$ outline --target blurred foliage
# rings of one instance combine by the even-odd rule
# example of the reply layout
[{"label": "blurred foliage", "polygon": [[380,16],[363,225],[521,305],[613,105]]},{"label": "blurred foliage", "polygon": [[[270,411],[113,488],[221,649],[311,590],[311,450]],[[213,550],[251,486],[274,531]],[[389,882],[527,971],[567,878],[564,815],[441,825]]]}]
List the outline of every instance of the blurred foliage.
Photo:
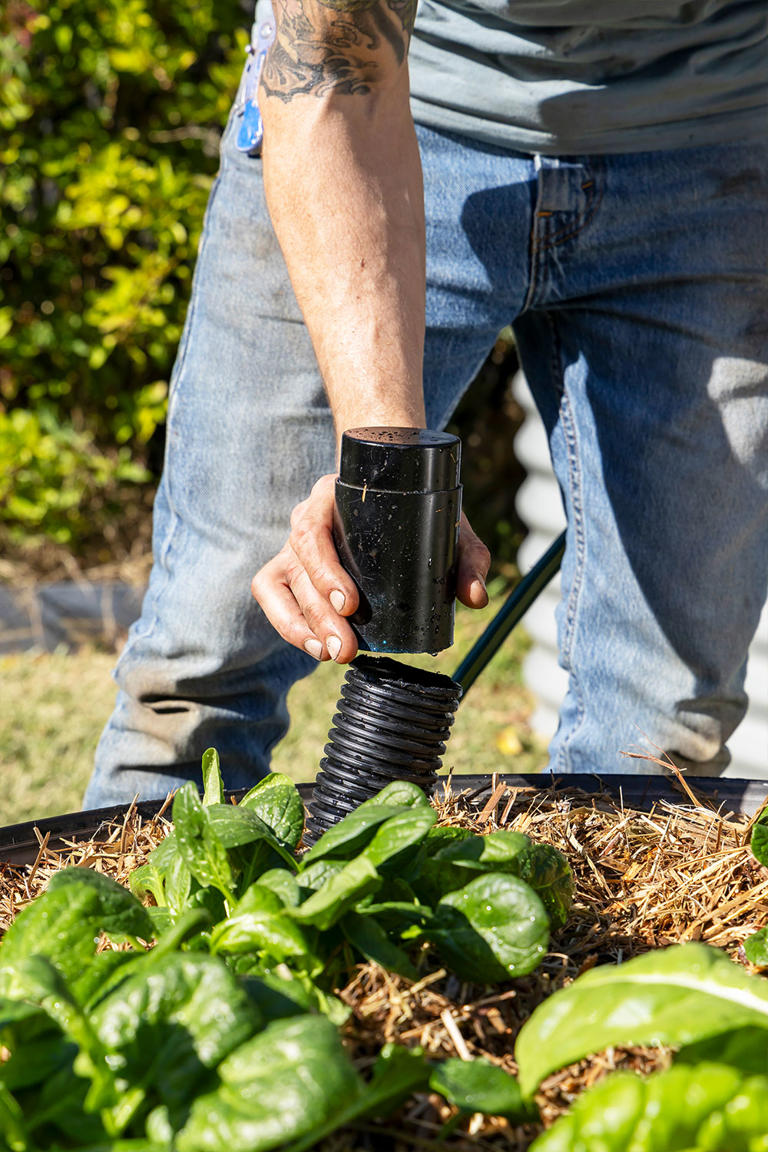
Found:
[{"label": "blurred foliage", "polygon": [[151,477],[148,471],[131,460],[129,451],[124,448],[109,456],[99,453],[88,434],[76,432],[70,425],[58,426],[49,411],[31,412],[16,408],[6,415],[0,411],[0,504],[6,517],[28,533],[40,531],[43,520],[45,533],[58,543],[69,544],[73,538],[86,535],[93,529],[87,515],[92,504],[96,500],[107,516],[114,517],[121,514],[119,496],[121,484],[147,482]]},{"label": "blurred foliage", "polygon": [[164,418],[167,384],[182,325],[205,204],[217,162],[217,144],[238,82],[249,25],[248,5],[235,0],[57,0],[49,4],[6,0],[0,12],[0,381],[0,519],[19,533],[40,532],[78,550],[99,536],[118,510],[124,485],[147,481],[147,447]]},{"label": "blurred foliage", "polygon": [[[7,0],[0,8],[0,398],[0,529],[5,547],[45,538],[96,564],[145,535],[149,486],[160,466],[168,381],[183,322],[202,219],[217,161],[218,140],[239,80],[252,5],[248,0],[59,0],[49,4]],[[520,416],[507,387],[516,362],[509,335],[502,337],[463,401],[451,428],[463,438],[465,504],[476,528],[502,565],[514,558],[522,531],[514,513],[514,493],[522,477],[510,447]]]}]

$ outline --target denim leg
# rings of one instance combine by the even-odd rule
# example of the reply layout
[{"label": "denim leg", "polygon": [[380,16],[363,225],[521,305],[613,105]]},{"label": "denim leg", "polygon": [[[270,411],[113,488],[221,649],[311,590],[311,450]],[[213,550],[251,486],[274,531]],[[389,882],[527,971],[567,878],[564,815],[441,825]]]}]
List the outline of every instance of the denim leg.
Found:
[{"label": "denim leg", "polygon": [[535,165],[532,157],[476,143],[452,134],[417,127],[424,175],[427,263],[426,328],[424,382],[429,427],[444,428],[463,393],[479,370],[501,331],[522,309],[528,289],[528,253],[532,204],[535,191]]},{"label": "denim leg", "polygon": [[547,427],[569,524],[558,625],[561,662],[569,674],[569,687],[549,756],[554,771],[654,771],[649,762],[623,759],[620,751],[668,752],[694,774],[717,775],[728,765],[726,742],[745,712],[745,657],[766,596],[768,577],[768,147],[733,145],[685,152],[616,157],[575,166],[594,201],[594,211],[568,215],[567,174],[551,172],[540,183],[529,308],[515,324],[523,365]]},{"label": "denim leg", "polygon": [[217,745],[226,767],[227,786],[234,788],[251,784],[267,770],[269,751],[288,726],[284,697],[291,684],[315,665],[311,658],[282,642],[250,596],[250,579],[259,566],[284,544],[291,507],[306,495],[315,478],[332,469],[334,454],[332,422],[311,349],[265,209],[259,160],[240,155],[233,147],[233,121],[223,139],[221,167],[208,206],[187,320],[171,384],[164,472],[155,503],[153,537],[154,565],[140,620],[133,626],[114,675],[120,689],[116,707],[101,739],[85,803],[90,806],[158,796],[190,779],[199,780],[201,754],[208,745]]},{"label": "denim leg", "polygon": [[[221,166],[208,207],[185,329],[172,379],[164,470],[154,508],[153,569],[142,611],[115,669],[119,699],[98,746],[94,773],[85,798],[87,808],[159,796],[191,779],[199,782],[201,753],[210,745],[218,748],[228,788],[250,786],[268,770],[270,752],[289,725],[285,697],[292,684],[315,667],[313,659],[282,641],[250,596],[250,577],[284,544],[292,507],[307,495],[316,477],[334,469],[332,422],[311,347],[264,204],[260,160],[240,155],[233,146],[234,120],[223,137]],[[464,148],[458,139],[424,130],[421,134],[431,249],[425,389],[429,426],[441,427],[511,314],[510,305],[499,297],[458,224],[467,190],[456,177],[463,164]],[[495,169],[510,156],[492,149],[479,149],[473,180],[493,182]],[[521,244],[526,244],[527,224],[521,223]]]},{"label": "denim leg", "polygon": [[[527,158],[420,128],[428,225],[425,391],[429,426],[442,427],[503,325],[514,319],[523,362],[546,425],[570,520],[559,634],[571,684],[550,756],[556,771],[648,771],[649,764],[619,759],[618,752],[647,738],[703,771],[718,772],[727,759],[722,746],[743,712],[743,660],[767,589],[766,255],[765,148],[716,148],[571,163]],[[220,749],[227,786],[248,786],[267,770],[270,750],[286,729],[286,690],[315,663],[277,637],[249,596],[250,577],[284,542],[291,508],[334,460],[331,422],[312,353],[264,207],[259,161],[235,153],[230,129],[223,140],[222,167],[209,206],[189,313],[172,383],[166,464],[155,508],[154,566],[145,605],[117,667],[118,704],[101,740],[86,805],[156,796],[198,775],[201,752],[210,744]]]}]

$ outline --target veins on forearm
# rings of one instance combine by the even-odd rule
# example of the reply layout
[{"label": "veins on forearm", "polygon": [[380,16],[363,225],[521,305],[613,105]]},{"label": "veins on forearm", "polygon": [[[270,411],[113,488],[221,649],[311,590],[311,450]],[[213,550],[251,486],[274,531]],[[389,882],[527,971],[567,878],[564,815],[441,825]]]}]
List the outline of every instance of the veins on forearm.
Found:
[{"label": "veins on forearm", "polygon": [[374,88],[393,58],[397,65],[402,64],[406,56],[418,0],[276,0],[277,36],[267,56],[261,82],[266,94],[288,102],[298,94],[313,94],[321,98],[333,92],[345,94],[365,94]]}]

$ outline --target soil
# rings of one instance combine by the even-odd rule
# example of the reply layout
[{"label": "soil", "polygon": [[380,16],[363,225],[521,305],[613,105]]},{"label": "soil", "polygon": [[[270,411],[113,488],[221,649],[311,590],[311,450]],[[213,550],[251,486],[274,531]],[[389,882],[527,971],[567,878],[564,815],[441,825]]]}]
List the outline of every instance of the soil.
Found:
[{"label": "soil", "polygon": [[16,587],[70,580],[95,582],[118,581],[133,585],[142,585],[147,582],[151,566],[152,503],[154,498],[154,488],[147,488],[140,499],[133,502],[121,523],[109,525],[102,535],[97,535],[85,542],[76,555],[68,545],[59,544],[46,537],[15,539],[0,524],[0,584]]}]

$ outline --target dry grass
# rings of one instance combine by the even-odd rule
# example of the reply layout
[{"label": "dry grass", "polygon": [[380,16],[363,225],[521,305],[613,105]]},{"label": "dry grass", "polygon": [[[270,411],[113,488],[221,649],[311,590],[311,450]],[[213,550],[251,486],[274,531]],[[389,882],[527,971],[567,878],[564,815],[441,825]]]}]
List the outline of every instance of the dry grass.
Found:
[{"label": "dry grass", "polygon": [[[619,962],[658,946],[698,939],[722,947],[744,964],[742,941],[768,920],[768,872],[755,861],[748,848],[750,820],[728,816],[684,796],[681,804],[659,803],[648,812],[627,808],[607,795],[592,796],[566,786],[539,790],[492,784],[490,796],[462,792],[456,780],[437,804],[440,824],[461,824],[481,833],[507,827],[552,844],[568,856],[576,881],[575,901],[567,926],[552,939],[550,952],[535,973],[493,988],[474,986],[431,966],[429,953],[423,954],[421,979],[413,983],[369,963],[359,966],[339,994],[354,1010],[346,1035],[358,1067],[366,1068],[383,1041],[419,1044],[435,1056],[482,1056],[514,1073],[513,1041],[520,1026],[544,997],[596,964]],[[436,1143],[443,1126],[459,1119],[438,1098],[423,1095],[407,1106],[397,1119],[324,1141],[321,1152],[348,1152],[352,1149],[451,1149],[524,1152],[535,1134],[536,1127],[512,1128],[504,1119],[475,1116],[461,1121],[443,1143]],[[68,863],[93,867],[123,882],[170,826],[165,815],[143,823],[134,811],[84,844],[71,843],[55,850],[44,844],[32,868],[4,867],[0,873],[0,925],[6,924],[58,868]],[[645,1073],[668,1063],[667,1051],[642,1048],[612,1049],[555,1074],[544,1084],[538,1100],[547,1125],[565,1110],[579,1092],[619,1066]]]}]

